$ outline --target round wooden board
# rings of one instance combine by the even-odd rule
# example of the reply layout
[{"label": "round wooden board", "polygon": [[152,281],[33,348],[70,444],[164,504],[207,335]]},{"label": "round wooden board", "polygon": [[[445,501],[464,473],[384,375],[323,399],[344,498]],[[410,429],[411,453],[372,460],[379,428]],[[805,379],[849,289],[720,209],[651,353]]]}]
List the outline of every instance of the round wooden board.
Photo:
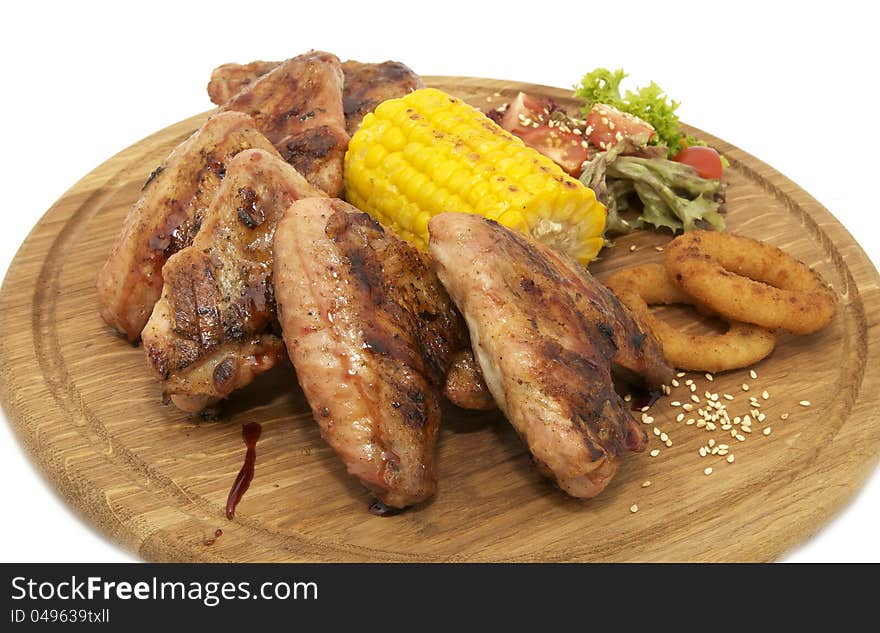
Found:
[{"label": "round wooden board", "polygon": [[[652,434],[650,448],[663,448],[659,456],[630,455],[607,490],[594,500],[572,500],[540,477],[510,425],[497,415],[446,410],[438,450],[440,490],[432,501],[395,517],[382,518],[367,513],[370,497],[321,440],[290,366],[283,367],[227,403],[222,419],[208,423],[163,405],[158,384],[148,374],[142,350],[113,335],[98,317],[94,278],[146,176],[209,112],[164,129],[108,160],[78,183],[42,217],[16,255],[0,291],[0,401],[23,444],[66,500],[101,531],[149,561],[769,561],[816,531],[851,498],[877,461],[880,426],[874,423],[880,394],[880,364],[869,360],[869,350],[877,350],[880,316],[878,273],[854,240],[826,209],[781,174],[722,140],[697,132],[729,158],[728,226],[739,233],[773,243],[818,269],[837,291],[841,306],[832,327],[801,338],[782,336],[776,352],[757,367],[758,380],[750,379],[747,370],[717,376],[710,384],[701,374],[681,378],[671,397],[663,399],[650,412],[674,443],[669,449]],[[685,379],[693,378],[702,399],[706,390],[733,395],[726,403],[732,415],[748,412],[748,397],[767,389],[766,418],[744,441],[676,421],[672,400],[688,401]],[[568,91],[490,79],[432,77],[427,82],[485,108],[507,100],[521,89],[571,104]],[[611,270],[663,257],[657,250],[670,236],[645,231],[621,239],[590,268],[600,279]],[[254,479],[232,522],[224,517],[226,496],[245,455],[240,425],[258,421],[263,427]],[[737,456],[734,464],[696,453],[712,436]],[[211,545],[204,543],[219,528],[224,534]]]}]

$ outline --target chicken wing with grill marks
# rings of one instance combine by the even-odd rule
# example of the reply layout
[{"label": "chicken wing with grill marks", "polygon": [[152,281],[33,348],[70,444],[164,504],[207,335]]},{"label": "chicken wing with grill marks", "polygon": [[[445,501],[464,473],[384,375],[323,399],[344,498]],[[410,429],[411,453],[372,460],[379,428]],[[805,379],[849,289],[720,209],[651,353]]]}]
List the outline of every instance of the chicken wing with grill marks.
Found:
[{"label": "chicken wing with grill marks", "polygon": [[342,190],[343,159],[348,143],[342,104],[343,75],[340,62],[334,55],[317,50],[286,61],[247,85],[222,106],[223,111],[240,111],[252,116],[261,132],[266,135],[283,157],[313,185],[330,195],[339,195]]},{"label": "chicken wing with grill marks", "polygon": [[582,267],[552,250],[477,215],[451,213],[434,216],[429,225],[431,250],[439,278],[467,320],[474,352],[495,401],[525,441],[543,474],[553,477],[561,488],[575,497],[591,497],[602,491],[617,470],[624,451],[642,451],[648,441],[613,388],[611,368],[615,363],[641,375],[651,384],[661,384],[671,377],[672,369],[667,365],[654,338],[640,330],[626,308]]},{"label": "chicken wing with grill marks", "polygon": [[272,243],[277,222],[285,209],[300,198],[324,195],[275,154],[260,150],[247,150],[237,155],[229,164],[224,181],[204,216],[201,229],[190,246],[170,257],[163,270],[164,282],[162,293],[142,334],[143,344],[153,371],[162,382],[165,393],[180,409],[195,413],[251,382],[256,375],[269,369],[284,355],[283,342],[269,331],[275,317]]},{"label": "chicken wing with grill marks", "polygon": [[347,203],[334,199],[309,199],[295,202],[280,221],[275,238],[276,290],[279,318],[287,348],[301,385],[324,437],[354,474],[388,506],[402,508],[428,498],[435,491],[434,448],[440,416],[440,389],[455,352],[469,347],[466,325],[431,269],[429,258]]},{"label": "chicken wing with grill marks", "polygon": [[260,148],[276,154],[272,145],[256,128],[252,118],[242,113],[230,112],[213,116],[198,130],[174,150],[153,173],[144,186],[142,195],[127,215],[122,230],[97,278],[97,288],[104,321],[134,341],[139,337],[162,290],[162,267],[171,255],[190,244],[201,223],[202,217],[220,185],[230,160],[240,151],[250,148]]},{"label": "chicken wing with grill marks", "polygon": [[[343,103],[347,133],[352,136],[358,128],[364,116],[375,109],[382,101],[403,96],[424,86],[420,77],[401,62],[389,61],[378,63],[362,63],[351,60],[343,63],[342,68],[344,74]],[[256,61],[246,64],[225,64],[213,70],[208,89],[209,96],[216,105],[222,105],[260,77],[278,66],[279,62]]]}]

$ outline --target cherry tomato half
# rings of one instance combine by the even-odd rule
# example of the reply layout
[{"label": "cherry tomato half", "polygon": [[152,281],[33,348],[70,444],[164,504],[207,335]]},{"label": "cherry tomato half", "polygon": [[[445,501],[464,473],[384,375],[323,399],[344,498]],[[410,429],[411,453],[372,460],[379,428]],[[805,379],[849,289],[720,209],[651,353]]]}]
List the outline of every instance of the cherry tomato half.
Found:
[{"label": "cherry tomato half", "polygon": [[712,148],[704,146],[692,146],[685,148],[678,153],[672,160],[688,165],[694,168],[700,177],[707,179],[715,179],[720,180],[723,172],[723,168],[720,156],[717,151]]}]

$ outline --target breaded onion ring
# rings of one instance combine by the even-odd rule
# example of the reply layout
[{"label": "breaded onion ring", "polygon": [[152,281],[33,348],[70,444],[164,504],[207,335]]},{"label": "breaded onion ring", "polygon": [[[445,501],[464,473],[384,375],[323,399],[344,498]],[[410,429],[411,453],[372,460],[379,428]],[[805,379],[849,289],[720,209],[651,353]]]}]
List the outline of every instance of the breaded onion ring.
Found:
[{"label": "breaded onion ring", "polygon": [[670,279],[663,264],[648,264],[617,272],[604,282],[634,314],[638,322],[659,340],[664,354],[670,364],[680,369],[717,372],[741,368],[757,363],[771,353],[775,345],[775,336],[772,332],[753,325],[733,321],[729,321],[729,329],[723,334],[700,335],[683,333],[652,314],[648,305],[662,305],[683,304],[701,307],[699,303],[680,289]]},{"label": "breaded onion ring", "polygon": [[797,334],[810,334],[828,325],[836,312],[836,296],[816,272],[778,248],[747,238],[731,234],[708,231],[691,231],[672,240],[666,247],[666,269],[671,279],[697,300],[722,316],[772,329],[781,328]]}]

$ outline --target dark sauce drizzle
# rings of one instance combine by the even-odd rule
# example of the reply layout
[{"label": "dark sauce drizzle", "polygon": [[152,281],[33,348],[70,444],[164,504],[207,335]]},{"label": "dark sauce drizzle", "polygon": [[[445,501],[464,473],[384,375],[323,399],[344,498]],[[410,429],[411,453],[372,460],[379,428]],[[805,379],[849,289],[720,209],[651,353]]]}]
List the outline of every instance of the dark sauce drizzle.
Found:
[{"label": "dark sauce drizzle", "polygon": [[228,497],[226,507],[226,519],[233,520],[236,507],[245,493],[248,489],[253,478],[256,455],[256,444],[262,431],[260,423],[251,422],[242,426],[242,433],[247,449],[244,463],[233,484]]}]

